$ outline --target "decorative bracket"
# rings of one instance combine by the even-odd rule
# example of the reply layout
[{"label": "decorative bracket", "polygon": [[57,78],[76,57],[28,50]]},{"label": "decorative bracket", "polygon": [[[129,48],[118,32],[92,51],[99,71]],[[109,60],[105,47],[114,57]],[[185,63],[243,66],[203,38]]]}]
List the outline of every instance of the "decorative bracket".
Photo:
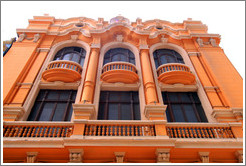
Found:
[{"label": "decorative bracket", "polygon": [[35,163],[35,162],[37,158],[38,152],[28,152],[26,153],[27,155],[27,163]]},{"label": "decorative bracket", "polygon": [[170,158],[170,149],[156,149],[157,163],[169,163],[170,161],[169,162]]},{"label": "decorative bracket", "polygon": [[201,158],[202,163],[209,163],[209,152],[199,152],[200,160]]},{"label": "decorative bracket", "polygon": [[69,149],[69,153],[70,163],[82,163],[83,158],[82,158],[84,153],[83,149]]},{"label": "decorative bracket", "polygon": [[123,163],[125,154],[125,152],[114,152],[116,158],[116,162],[119,163]]}]

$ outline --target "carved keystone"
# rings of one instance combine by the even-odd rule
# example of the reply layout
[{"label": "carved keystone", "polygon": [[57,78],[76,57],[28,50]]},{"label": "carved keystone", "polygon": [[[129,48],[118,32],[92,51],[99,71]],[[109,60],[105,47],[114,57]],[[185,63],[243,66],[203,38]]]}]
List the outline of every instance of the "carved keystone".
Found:
[{"label": "carved keystone", "polygon": [[27,163],[35,163],[37,156],[38,152],[29,152],[25,153],[27,154]]},{"label": "carved keystone", "polygon": [[238,160],[238,163],[243,163],[243,150],[239,150],[235,152],[235,154]]},{"label": "carved keystone", "polygon": [[114,152],[116,158],[116,162],[119,163],[123,163],[124,158],[125,154],[125,152]]},{"label": "carved keystone", "polygon": [[170,161],[169,162],[170,158],[170,149],[156,149],[157,163],[169,163]]},{"label": "carved keystone", "polygon": [[83,149],[69,149],[69,151],[70,155],[69,153],[70,163],[82,163],[83,158],[82,158],[84,153]]},{"label": "carved keystone", "polygon": [[202,163],[209,163],[209,152],[199,152],[200,160],[201,158]]}]

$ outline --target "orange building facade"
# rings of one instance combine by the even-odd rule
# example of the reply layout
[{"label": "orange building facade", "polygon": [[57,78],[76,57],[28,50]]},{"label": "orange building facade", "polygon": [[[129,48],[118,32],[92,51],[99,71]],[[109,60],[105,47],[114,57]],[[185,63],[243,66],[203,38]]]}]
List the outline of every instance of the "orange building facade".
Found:
[{"label": "orange building facade", "polygon": [[179,23],[173,23],[157,19],[143,22],[139,17],[134,23],[122,16],[117,16],[106,22],[102,17],[95,20],[84,17],[78,17],[67,19],[57,19],[51,16],[34,16],[26,29],[17,29],[18,38],[3,58],[3,163],[173,163],[243,163],[243,80],[226,56],[220,45],[220,35],[207,33],[207,26],[200,21],[189,19]]}]

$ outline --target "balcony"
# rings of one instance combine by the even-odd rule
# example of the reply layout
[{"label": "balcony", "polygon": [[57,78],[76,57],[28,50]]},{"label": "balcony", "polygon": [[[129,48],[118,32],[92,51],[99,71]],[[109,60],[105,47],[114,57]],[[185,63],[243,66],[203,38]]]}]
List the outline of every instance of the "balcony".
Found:
[{"label": "balcony", "polygon": [[127,62],[112,62],[104,65],[103,68],[101,78],[104,82],[111,83],[121,82],[124,83],[136,83],[139,79],[135,65],[132,64]]},{"label": "balcony", "polygon": [[56,81],[69,82],[73,82],[77,81],[81,79],[82,68],[78,63],[71,61],[60,60],[56,61],[53,61],[49,63],[45,71],[43,72],[42,77],[45,81],[51,82]]},{"label": "balcony", "polygon": [[170,64],[165,64],[158,67],[157,71],[158,79],[159,81],[165,84],[176,84],[178,83],[186,85],[191,85],[196,83],[195,79],[195,75],[191,72],[189,67],[183,64],[175,63],[168,63]]},{"label": "balcony", "polygon": [[69,137],[72,135],[73,129],[73,124],[69,122],[30,122],[32,121],[24,122],[20,122],[16,121],[18,122],[9,122],[4,124],[3,127],[3,137],[34,137],[32,138],[39,137],[47,138],[52,137],[58,138],[65,137]]},{"label": "balcony", "polygon": [[[160,124],[157,124],[153,121],[116,121],[118,122],[107,120],[90,120],[85,122],[84,120],[85,128],[81,130],[84,136],[89,136],[102,137],[104,136],[113,138],[116,137],[146,137],[146,136],[154,138],[159,135],[156,126],[160,126]],[[38,138],[59,138],[70,137],[73,133],[75,123],[70,122],[47,122],[25,121],[16,121],[14,122],[4,122],[3,127],[3,137]],[[161,129],[166,129],[167,136],[171,139],[212,139],[210,140],[219,139],[233,139],[237,138],[236,134],[234,129],[241,125],[239,124],[232,126],[230,124],[216,123],[168,123],[163,125],[164,128]]]}]

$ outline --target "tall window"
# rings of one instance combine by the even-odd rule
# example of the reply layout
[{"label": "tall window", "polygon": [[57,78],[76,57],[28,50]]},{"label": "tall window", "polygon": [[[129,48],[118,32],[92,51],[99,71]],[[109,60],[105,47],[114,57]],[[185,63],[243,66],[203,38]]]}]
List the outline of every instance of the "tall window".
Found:
[{"label": "tall window", "polygon": [[113,91],[102,91],[100,95],[100,99],[98,117],[99,120],[140,120],[139,98],[138,93],[139,92],[135,92]]},{"label": "tall window", "polygon": [[113,49],[109,49],[111,50],[107,51],[104,57],[104,61],[103,65],[104,64],[111,62],[120,61],[128,62],[134,64],[135,64],[135,57],[133,53],[129,50],[124,48],[115,48]]},{"label": "tall window", "polygon": [[76,92],[75,90],[40,90],[40,91],[34,105],[28,118],[28,121],[70,121],[72,113],[72,103],[74,103],[75,102]]},{"label": "tall window", "polygon": [[55,56],[54,60],[64,60],[76,62],[80,64],[82,67],[84,62],[84,61],[86,53],[86,52],[83,48],[77,47],[66,47],[64,48],[59,51],[58,52]]},{"label": "tall window", "polygon": [[184,65],[184,62],[181,55],[175,51],[174,50],[166,49],[157,49],[159,50],[155,50],[154,53],[153,52],[156,68],[157,68],[162,65],[164,64],[171,63],[183,63]]},{"label": "tall window", "polygon": [[166,113],[168,121],[169,122],[207,122],[207,119],[196,92],[162,92],[163,100],[164,100],[164,104],[167,104],[167,108]]}]

